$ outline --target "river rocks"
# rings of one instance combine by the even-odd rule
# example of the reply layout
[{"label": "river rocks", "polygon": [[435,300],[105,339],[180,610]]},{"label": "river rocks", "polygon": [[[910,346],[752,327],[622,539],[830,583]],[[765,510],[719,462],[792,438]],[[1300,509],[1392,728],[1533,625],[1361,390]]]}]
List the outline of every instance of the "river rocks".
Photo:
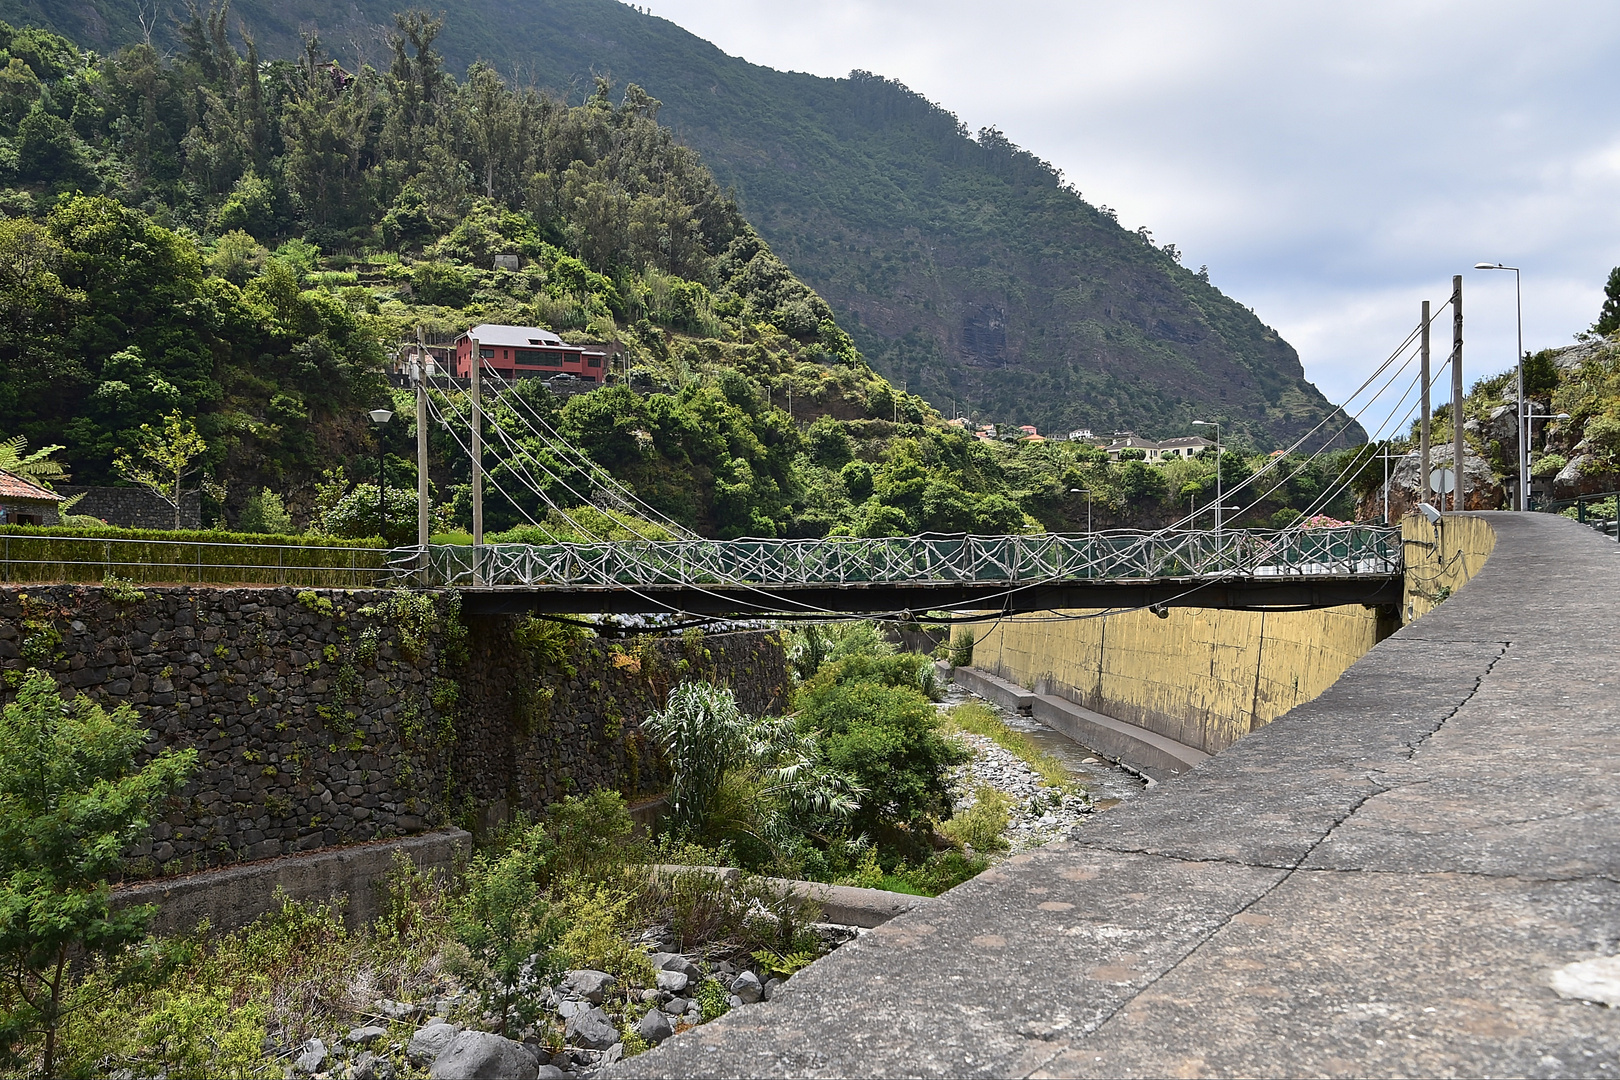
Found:
[{"label": "river rocks", "polygon": [[702,980],[703,972],[689,957],[678,953],[655,952],[649,958],[655,969],[683,973],[691,983],[696,983]]},{"label": "river rocks", "polygon": [[731,993],[741,1000],[743,1004],[752,1004],[759,1001],[763,992],[763,986],[757,975],[750,971],[744,971],[733,980],[730,987]]},{"label": "river rocks", "polygon": [[569,971],[565,976],[562,985],[565,992],[572,994],[598,1005],[602,1003],[605,995],[616,982],[614,976],[605,972],[587,969]]},{"label": "river rocks", "polygon": [[658,990],[673,993],[679,993],[687,988],[691,980],[684,972],[678,971],[661,970],[656,972],[656,982]]},{"label": "river rocks", "polygon": [[387,1028],[376,1025],[368,1025],[352,1029],[346,1037],[346,1041],[352,1045],[367,1047],[387,1036]]},{"label": "river rocks", "polygon": [[420,1066],[429,1066],[460,1032],[459,1026],[448,1023],[433,1023],[425,1026],[417,1030],[410,1039],[406,1049],[407,1056],[413,1064]]},{"label": "river rocks", "polygon": [[385,1057],[381,1057],[371,1051],[363,1051],[354,1060],[349,1073],[348,1080],[393,1080],[395,1069],[392,1061]]},{"label": "river rocks", "polygon": [[661,1006],[662,1011],[674,1016],[678,1016],[686,1012],[691,1004],[690,1000],[680,997],[675,997],[670,1000]]},{"label": "river rocks", "polygon": [[464,1031],[455,1036],[434,1061],[430,1074],[431,1080],[534,1080],[538,1070],[536,1059],[522,1044],[492,1033],[479,1031]]},{"label": "river rocks", "polygon": [[565,1029],[565,1036],[571,1044],[597,1050],[605,1050],[620,1040],[618,1030],[601,1008],[594,1008],[568,1019]]},{"label": "river rocks", "polygon": [[329,1057],[327,1047],[320,1038],[312,1038],[299,1047],[298,1054],[294,1062],[295,1070],[312,1075],[323,1070]]},{"label": "river rocks", "polygon": [[636,1032],[649,1043],[657,1044],[674,1034],[674,1025],[668,1014],[658,1008],[647,1012],[636,1024]]}]

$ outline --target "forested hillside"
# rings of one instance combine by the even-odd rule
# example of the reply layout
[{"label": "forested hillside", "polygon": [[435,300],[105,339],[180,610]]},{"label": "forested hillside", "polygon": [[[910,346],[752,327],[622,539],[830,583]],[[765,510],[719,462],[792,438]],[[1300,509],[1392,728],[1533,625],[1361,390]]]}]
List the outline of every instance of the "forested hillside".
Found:
[{"label": "forested hillside", "polygon": [[[1304,378],[1298,356],[1275,332],[1146,235],[1122,229],[1108,210],[1085,202],[1044,164],[992,130],[971,138],[953,117],[895,82],[861,72],[839,81],[773,71],[735,59],[672,24],[611,0],[549,0],[521,6],[482,0],[455,0],[440,46],[454,71],[481,59],[580,102],[601,73],[643,86],[665,104],[662,116],[739,195],[742,210],[791,267],[822,294],[878,370],[947,411],[958,406],[1004,422],[1173,434],[1198,414],[1216,413],[1263,448],[1310,428],[1333,407]],[[249,27],[265,57],[296,57],[302,31],[318,29],[352,61],[384,65],[393,5],[387,0],[362,0],[339,11],[308,1],[237,0],[228,21]],[[0,16],[56,26],[104,49],[144,34],[133,0],[100,0],[47,12],[29,0],[0,0]],[[148,20],[154,42],[181,44],[172,10]]]},{"label": "forested hillside", "polygon": [[[1093,445],[978,441],[874,373],[824,301],[773,254],[696,155],[659,123],[660,103],[632,83],[618,91],[602,78],[580,105],[508,83],[484,64],[455,79],[435,47],[444,24],[420,13],[400,15],[385,67],[343,68],[312,39],[298,61],[263,61],[252,42],[240,46],[218,10],[193,16],[172,59],[141,43],[99,57],[46,30],[0,28],[0,436],[54,446],[79,483],[119,482],[130,475],[116,461],[166,417],[198,428],[208,521],[265,530],[265,489],[294,510],[292,526],[359,538],[378,531],[377,443],[387,450],[389,539],[408,542],[415,518],[412,402],[385,378],[390,360],[421,332],[441,342],[480,322],[546,326],[610,353],[610,386],[562,399],[534,380],[492,413],[488,526],[507,529],[589,501],[608,511],[627,505],[600,487],[605,468],[679,525],[713,535],[886,535],[1160,523],[1210,500],[1214,457],[1165,468],[1109,459]],[[468,524],[470,472],[465,413],[450,391],[436,396],[429,469],[441,528]],[[1301,477],[1252,509],[1256,521],[1290,506],[1310,511],[1337,477],[1336,459],[1318,458]],[[365,413],[391,398],[398,419],[372,430]],[[1232,451],[1221,467],[1228,483],[1254,466]],[[538,462],[528,479],[501,463],[517,452]],[[523,415],[550,423],[567,445],[539,438]]]}]

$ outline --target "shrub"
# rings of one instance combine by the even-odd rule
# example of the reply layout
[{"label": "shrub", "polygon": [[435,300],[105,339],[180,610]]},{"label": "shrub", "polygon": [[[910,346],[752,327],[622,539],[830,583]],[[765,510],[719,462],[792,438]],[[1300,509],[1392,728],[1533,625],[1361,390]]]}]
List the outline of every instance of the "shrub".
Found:
[{"label": "shrub", "polygon": [[267,487],[247,498],[238,523],[241,532],[278,535],[290,535],[295,532],[293,521],[280,495]]},{"label": "shrub", "polygon": [[973,804],[944,824],[940,830],[953,840],[980,852],[1004,850],[1008,845],[1003,835],[1009,823],[1009,810],[1011,802],[1008,796],[987,785],[981,785],[976,789]]},{"label": "shrub", "polygon": [[537,1018],[542,1007],[538,995],[544,979],[562,969],[562,959],[555,948],[565,929],[542,894],[536,871],[545,864],[546,836],[538,827],[522,834],[501,853],[475,855],[466,875],[467,890],[450,921],[456,938],[468,951],[461,973],[479,994],[484,1012],[497,1016],[497,1029],[503,1033],[510,1022],[523,1026]]},{"label": "shrub", "polygon": [[972,667],[974,650],[976,642],[974,632],[968,628],[963,628],[956,631],[951,640],[949,656],[949,662],[954,667]]},{"label": "shrub", "polygon": [[799,729],[817,735],[822,763],[853,778],[867,792],[851,824],[858,830],[874,831],[897,825],[916,831],[926,829],[932,820],[948,817],[951,809],[950,769],[968,759],[967,752],[943,736],[935,708],[918,689],[875,682],[839,682],[828,679],[826,670],[799,693]]}]

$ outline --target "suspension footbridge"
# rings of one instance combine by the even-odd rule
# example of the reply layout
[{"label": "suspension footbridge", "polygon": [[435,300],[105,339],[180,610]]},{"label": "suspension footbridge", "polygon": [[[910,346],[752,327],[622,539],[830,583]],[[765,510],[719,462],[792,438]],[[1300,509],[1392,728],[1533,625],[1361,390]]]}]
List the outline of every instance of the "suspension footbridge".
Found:
[{"label": "suspension footbridge", "polygon": [[401,581],[420,587],[455,587],[463,592],[466,609],[477,612],[574,612],[813,615],[828,613],[920,613],[931,610],[1032,611],[1052,609],[1191,606],[1256,610],[1356,603],[1382,605],[1400,601],[1402,563],[1399,530],[1378,526],[1349,526],[1325,529],[1178,533],[1117,531],[1080,535],[1039,534],[1008,536],[934,535],[882,538],[692,540],[539,545],[434,546],[396,550],[390,563]]}]

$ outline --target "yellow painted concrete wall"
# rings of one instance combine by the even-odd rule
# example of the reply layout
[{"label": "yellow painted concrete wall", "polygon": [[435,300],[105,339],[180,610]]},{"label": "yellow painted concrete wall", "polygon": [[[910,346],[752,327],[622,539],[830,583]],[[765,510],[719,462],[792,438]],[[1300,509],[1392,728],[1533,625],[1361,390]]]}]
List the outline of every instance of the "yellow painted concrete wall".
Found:
[{"label": "yellow painted concrete wall", "polygon": [[1425,614],[1452,592],[1463,586],[1482,567],[1494,548],[1495,534],[1485,519],[1466,516],[1445,516],[1438,525],[1431,525],[1423,515],[1411,514],[1402,518],[1401,524],[1406,570],[1402,610],[1403,623],[1409,623]]},{"label": "yellow painted concrete wall", "polygon": [[[1100,612],[1074,611],[1009,617],[992,626],[974,648],[974,665],[1018,684],[1059,696],[1211,753],[1320,694],[1380,639],[1379,613],[1359,604],[1306,611],[1258,613],[1173,607],[1162,617],[1145,610],[1103,616]],[[1420,616],[1478,572],[1494,547],[1494,535],[1484,518],[1448,516],[1438,530],[1417,514],[1402,519],[1407,575],[1401,617],[1405,623]]]},{"label": "yellow painted concrete wall", "polygon": [[989,629],[974,649],[974,665],[1016,683],[1067,698],[1094,710],[1141,726],[1211,754],[1321,692],[1378,640],[1378,613],[1359,604],[1309,611],[1263,613],[1171,607],[1163,618],[1147,610],[1107,615],[1083,611],[1009,617]]}]

